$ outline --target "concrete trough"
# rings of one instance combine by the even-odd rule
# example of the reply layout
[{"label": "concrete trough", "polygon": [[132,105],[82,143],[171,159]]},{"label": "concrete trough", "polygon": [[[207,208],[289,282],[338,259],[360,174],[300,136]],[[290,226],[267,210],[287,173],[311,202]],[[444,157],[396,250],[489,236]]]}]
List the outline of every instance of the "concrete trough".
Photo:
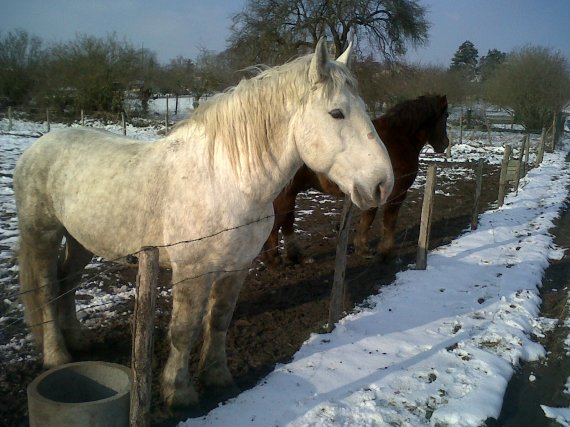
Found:
[{"label": "concrete trough", "polygon": [[38,376],[27,388],[29,417],[30,427],[71,427],[88,426],[92,427],[129,426],[130,390],[131,386],[130,369],[122,365],[96,361],[87,361],[63,365],[45,372]]}]

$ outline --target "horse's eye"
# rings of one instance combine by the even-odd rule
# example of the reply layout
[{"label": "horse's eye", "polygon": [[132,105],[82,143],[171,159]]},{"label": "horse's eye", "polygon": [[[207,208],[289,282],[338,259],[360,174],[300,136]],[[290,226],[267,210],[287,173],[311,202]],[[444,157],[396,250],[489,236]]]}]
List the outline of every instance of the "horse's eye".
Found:
[{"label": "horse's eye", "polygon": [[329,114],[335,119],[344,119],[345,117],[343,113],[340,109],[334,109],[329,112]]}]

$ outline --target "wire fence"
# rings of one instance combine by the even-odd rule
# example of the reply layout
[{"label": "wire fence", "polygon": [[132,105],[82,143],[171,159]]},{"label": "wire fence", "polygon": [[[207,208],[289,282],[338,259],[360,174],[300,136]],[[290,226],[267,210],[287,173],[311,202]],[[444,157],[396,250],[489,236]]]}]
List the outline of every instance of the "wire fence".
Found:
[{"label": "wire fence", "polygon": [[[39,306],[31,311],[40,311],[48,305],[58,301],[67,295],[74,292],[88,284],[110,272],[116,272],[120,267],[113,265],[88,276],[83,278],[85,271],[74,272],[70,275],[31,289],[10,294],[4,294],[4,297],[14,299],[32,292],[37,292],[46,287],[54,287],[56,290],[62,282],[77,279],[81,279],[77,285],[70,289],[52,298],[43,305]],[[275,215],[268,215],[234,227],[224,228],[210,234],[196,238],[190,239],[186,239],[175,242],[153,246],[161,249],[200,242],[212,238],[216,237],[224,233],[250,226],[257,223],[274,219]],[[247,271],[251,268],[249,266],[245,268],[236,270],[222,269],[207,271],[194,276],[185,278],[175,283],[162,283],[161,286],[167,286],[174,287],[183,283],[209,275],[213,275],[223,273],[234,273],[243,271]],[[144,248],[134,252],[114,259],[105,260],[110,263],[130,264],[132,266],[137,264],[137,257]],[[21,322],[21,317],[13,321],[3,324],[0,328],[0,332],[20,322]],[[402,175],[398,179],[403,179],[421,172],[425,172],[425,170],[424,170]],[[53,321],[49,321],[28,325],[31,329]],[[261,250],[260,255],[275,249],[275,246]],[[85,307],[81,310],[85,310],[91,307]],[[99,305],[107,305],[107,303]],[[402,193],[407,193],[407,190]]]},{"label": "wire fence", "polygon": [[[46,284],[42,287],[54,285],[58,287],[62,280],[80,279],[74,287],[65,292],[50,299],[46,304],[53,304],[70,293],[89,285],[95,280],[104,279],[106,274],[113,273],[120,273],[125,267],[121,265],[114,265],[108,266],[104,265],[93,273],[83,271],[75,273],[71,276],[59,279],[54,283]],[[235,227],[223,228],[206,236],[202,236],[194,239],[186,239],[157,246],[164,249],[175,246],[196,243],[236,229],[249,226],[261,221],[267,221],[272,219],[273,215],[263,217]],[[185,278],[174,283],[167,281],[161,281],[158,287],[170,288],[184,284],[205,275],[248,271],[252,267],[248,266],[239,270],[226,269],[222,268],[216,270],[203,272],[192,277]],[[7,313],[8,320],[0,325],[0,333],[8,333],[15,327],[23,327],[23,317],[19,308],[15,308],[13,312]],[[347,278],[347,283],[355,283],[372,271],[372,266],[366,266]],[[422,161],[417,180],[421,183],[425,174],[426,164],[435,160],[427,156],[425,150],[422,154]],[[80,308],[78,312],[87,311],[116,304],[114,302],[93,302]],[[128,255],[108,261],[112,263],[129,259],[131,266],[136,263],[136,258],[140,254],[140,250]],[[408,239],[409,228],[405,227],[402,233],[398,234],[397,245]],[[3,297],[13,299],[22,296],[24,292],[4,293]],[[42,322],[29,325],[27,327],[39,327],[49,322]],[[310,234],[316,234],[315,230],[307,229],[306,232]],[[46,306],[39,306],[34,310],[42,310]],[[42,288],[36,288],[25,292],[38,291]],[[439,162],[445,164],[443,157]],[[453,166],[453,162],[449,162],[448,166]],[[496,166],[490,165],[489,170]],[[275,248],[267,248],[271,250]]]},{"label": "wire fence", "polygon": [[[131,270],[140,252],[140,250],[126,256],[107,261],[111,263],[128,259],[131,266],[117,265],[108,265],[107,262],[100,263],[95,272],[85,271],[79,272],[65,279],[80,279],[73,289],[68,290],[67,293],[54,296],[47,304],[55,303],[68,294],[89,286],[98,280],[107,280],[105,276],[111,274],[120,274],[127,268]],[[205,236],[194,239],[186,239],[158,246],[162,248],[167,248],[179,245],[190,244],[218,236],[226,232],[251,225],[259,221],[269,221],[273,216],[265,216],[236,227],[224,228]],[[2,316],[9,319],[0,324],[0,335],[8,334],[16,329],[20,330],[24,329],[23,318],[20,307],[16,307],[13,311]],[[250,266],[240,270],[230,270],[220,269],[213,271],[206,271],[197,275],[183,279],[173,283],[169,280],[163,279],[158,283],[159,288],[170,289],[175,286],[180,286],[204,275],[251,270]],[[422,155],[422,161],[418,173],[416,189],[414,197],[420,192],[425,177],[425,173],[428,164],[435,160],[424,151]],[[117,310],[116,302],[99,302],[85,303],[79,308],[78,313],[101,308],[105,310]],[[354,284],[374,270],[371,265],[365,266],[347,278],[347,285]],[[397,244],[401,244],[409,239],[411,233],[409,225],[398,235]],[[19,298],[23,292],[2,293],[3,298],[12,299]],[[446,161],[442,158],[436,161],[444,167],[454,167],[453,159]],[[308,228],[303,231],[314,236],[306,238],[312,238],[321,231]],[[488,165],[487,172],[498,169],[496,165]],[[40,322],[26,327],[38,327],[48,322]],[[300,220],[299,226],[303,227],[309,224]],[[480,139],[476,133],[472,133],[471,138]],[[469,141],[470,135],[464,135],[466,141]],[[518,141],[519,136],[511,140]],[[56,288],[62,279],[58,279]],[[38,307],[34,310],[40,310],[44,307]],[[354,220],[359,219],[356,214]],[[30,291],[38,291],[38,288]],[[473,177],[470,172],[469,177]]]}]

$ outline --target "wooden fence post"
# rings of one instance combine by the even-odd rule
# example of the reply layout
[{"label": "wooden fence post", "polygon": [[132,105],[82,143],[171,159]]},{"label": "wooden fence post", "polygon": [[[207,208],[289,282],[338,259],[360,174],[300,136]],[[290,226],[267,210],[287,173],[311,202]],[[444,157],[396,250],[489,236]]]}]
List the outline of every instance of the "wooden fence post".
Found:
[{"label": "wooden fence post", "polygon": [[463,142],[463,108],[461,108],[460,120],[459,125],[459,142],[457,143],[462,144]]},{"label": "wooden fence post", "polygon": [[475,191],[475,196],[473,208],[472,212],[471,225],[471,230],[476,230],[478,227],[478,218],[480,199],[482,183],[483,165],[483,159],[479,159],[477,168],[476,172]]},{"label": "wooden fence post", "polygon": [[500,208],[503,204],[505,195],[507,180],[507,176],[508,164],[510,159],[511,151],[511,145],[506,145],[504,150],[504,154],[501,166],[499,185],[498,198],[498,205]]},{"label": "wooden fence post", "polygon": [[342,216],[337,239],[334,279],[331,293],[328,324],[327,331],[332,331],[336,322],[340,320],[343,310],[345,291],[346,254],[353,204],[349,195],[345,195]]},{"label": "wooden fence post", "polygon": [[428,168],[423,201],[420,225],[420,231],[418,243],[416,262],[416,269],[421,270],[425,270],[427,266],[427,251],[431,226],[431,219],[433,207],[433,202],[436,180],[436,165],[432,164]]},{"label": "wooden fence post", "polygon": [[446,159],[450,159],[451,157],[451,148],[453,144],[453,130],[450,126],[450,131],[448,137],[449,142],[448,146],[446,150]]},{"label": "wooden fence post", "polygon": [[525,177],[528,172],[529,165],[530,147],[530,135],[526,134],[524,149],[524,156],[523,169],[522,173]]},{"label": "wooden fence post", "polygon": [[488,141],[489,145],[492,145],[492,137],[491,128],[492,128],[489,120],[487,116],[485,117],[487,130],[488,137]]},{"label": "wooden fence post", "polygon": [[85,122],[84,111],[85,110],[81,109],[81,126],[85,127]]},{"label": "wooden fence post", "polygon": [[47,132],[49,133],[51,128],[50,121],[50,115],[49,110],[50,109],[46,108],[46,116],[47,128]]},{"label": "wooden fence post", "polygon": [[524,152],[526,143],[526,139],[524,136],[522,141],[519,154],[519,158],[517,160],[517,165],[514,179],[515,183],[515,194],[518,194],[518,192],[520,181],[521,175],[522,177],[523,170]]},{"label": "wooden fence post", "polygon": [[127,136],[126,135],[126,123],[125,116],[124,112],[121,112],[121,118],[123,131],[123,135]]},{"label": "wooden fence post", "polygon": [[546,128],[542,128],[542,131],[538,147],[535,163],[535,167],[536,167],[542,163],[544,155],[544,150],[546,135]]},{"label": "wooden fence post", "polygon": [[130,408],[130,427],[150,427],[150,414],[152,366],[153,334],[158,272],[159,268],[159,250],[154,247],[144,247],[139,254],[139,268],[137,276],[137,283],[135,309],[133,328],[133,341],[131,365],[132,369],[132,382]]},{"label": "wooden fence post", "polygon": [[12,108],[10,105],[8,108],[8,131],[12,131],[13,126],[12,113]]},{"label": "wooden fence post", "polygon": [[170,97],[166,96],[166,107],[165,122],[165,126],[166,134],[168,134],[169,130],[169,98]]},{"label": "wooden fence post", "polygon": [[553,114],[552,127],[552,136],[551,143],[548,148],[548,152],[553,152],[555,148],[556,143],[555,139],[556,139],[557,117],[557,114],[555,113]]}]

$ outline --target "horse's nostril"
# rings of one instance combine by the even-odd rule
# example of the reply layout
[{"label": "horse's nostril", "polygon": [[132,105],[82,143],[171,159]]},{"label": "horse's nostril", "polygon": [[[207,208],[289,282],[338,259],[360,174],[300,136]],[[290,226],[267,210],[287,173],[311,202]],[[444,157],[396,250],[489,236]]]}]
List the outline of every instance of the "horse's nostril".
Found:
[{"label": "horse's nostril", "polygon": [[383,200],[382,184],[381,184],[377,186],[376,187],[375,192],[373,198],[374,196],[374,200],[377,201],[378,205],[382,204]]}]

